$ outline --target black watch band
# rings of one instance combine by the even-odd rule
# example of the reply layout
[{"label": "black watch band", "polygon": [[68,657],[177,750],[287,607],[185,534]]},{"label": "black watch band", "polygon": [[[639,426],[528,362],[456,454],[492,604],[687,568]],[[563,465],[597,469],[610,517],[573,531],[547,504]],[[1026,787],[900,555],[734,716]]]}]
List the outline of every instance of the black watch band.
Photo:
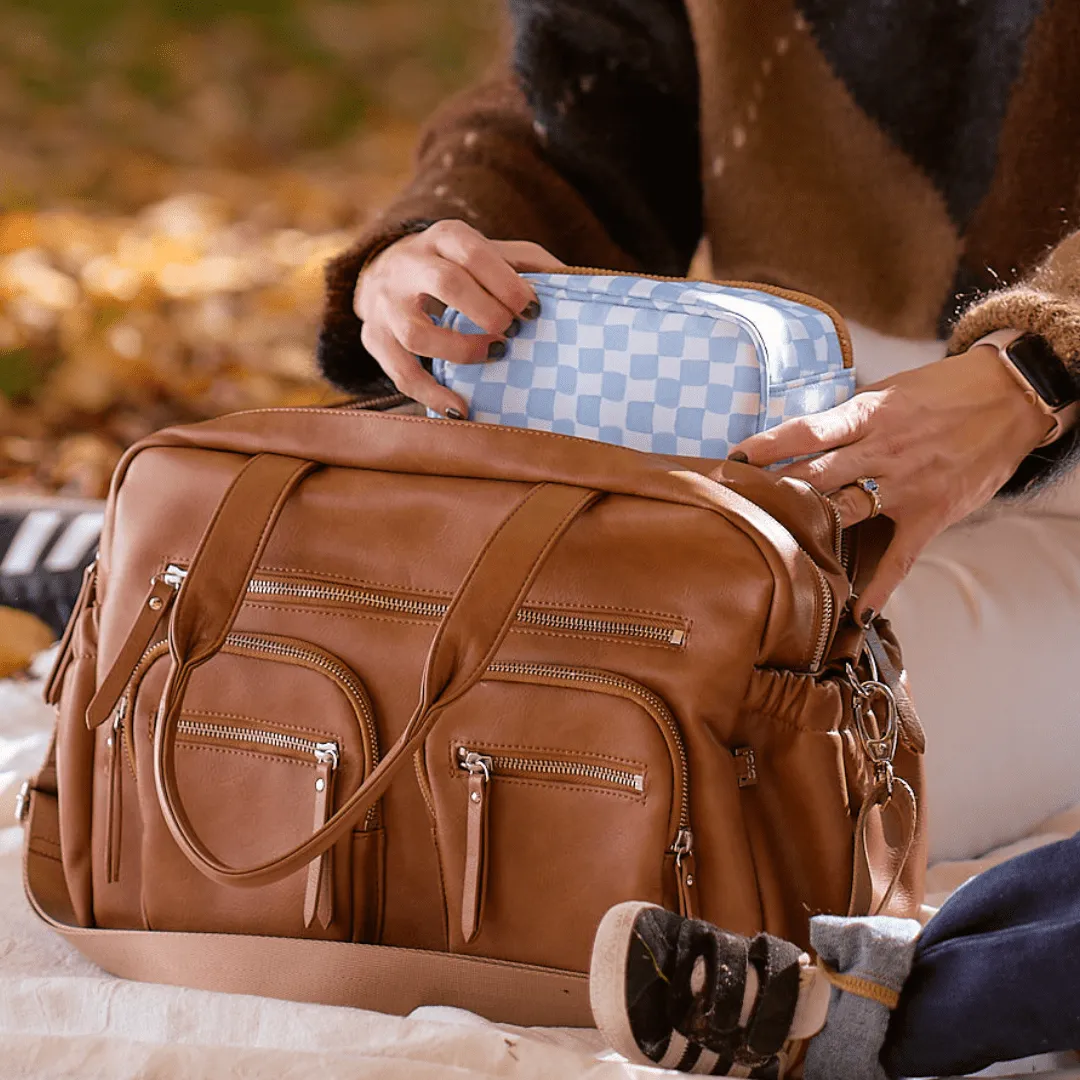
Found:
[{"label": "black watch band", "polygon": [[1007,345],[1005,350],[1012,362],[1043,401],[1055,411],[1066,407],[1080,400],[1080,387],[1073,375],[1045,337],[1032,333],[1024,333]]}]

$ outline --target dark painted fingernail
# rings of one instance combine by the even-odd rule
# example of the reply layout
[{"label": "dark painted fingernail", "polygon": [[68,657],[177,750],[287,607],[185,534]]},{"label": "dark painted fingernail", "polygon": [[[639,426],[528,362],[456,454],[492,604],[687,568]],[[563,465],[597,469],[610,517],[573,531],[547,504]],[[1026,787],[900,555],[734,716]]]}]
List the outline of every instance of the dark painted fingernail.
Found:
[{"label": "dark painted fingernail", "polygon": [[521,313],[523,318],[531,320],[535,319],[539,316],[541,309],[539,302],[535,300],[528,303]]},{"label": "dark painted fingernail", "polygon": [[520,322],[516,319],[514,319],[505,331],[505,336],[511,338],[515,336],[520,332],[521,326]]},{"label": "dark painted fingernail", "polygon": [[749,464],[749,457],[744,453],[740,451],[733,451],[728,456],[728,460],[739,463]]},{"label": "dark painted fingernail", "polygon": [[452,420],[464,420],[465,418],[463,414],[457,409],[453,407],[448,407],[445,411],[445,416]]},{"label": "dark painted fingernail", "polygon": [[872,608],[867,608],[859,615],[858,620],[863,629],[869,629],[873,623],[877,616],[876,610]]},{"label": "dark painted fingernail", "polygon": [[504,357],[507,351],[507,345],[505,341],[495,340],[489,346],[487,352],[487,359],[500,359]]}]

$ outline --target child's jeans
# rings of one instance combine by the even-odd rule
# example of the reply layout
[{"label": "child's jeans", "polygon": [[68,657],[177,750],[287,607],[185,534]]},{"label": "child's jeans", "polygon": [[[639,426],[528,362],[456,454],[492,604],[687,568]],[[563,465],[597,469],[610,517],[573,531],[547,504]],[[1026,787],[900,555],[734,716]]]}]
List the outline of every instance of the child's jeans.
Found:
[{"label": "child's jeans", "polygon": [[956,892],[919,934],[918,924],[904,919],[815,917],[810,938],[822,961],[840,975],[865,980],[888,991],[901,991],[895,1011],[867,996],[833,987],[826,1028],[810,1042],[805,1069],[806,1080],[861,1080],[967,1074],[999,1061],[1080,1048],[1080,834],[1069,839],[1037,849],[982,873]]}]

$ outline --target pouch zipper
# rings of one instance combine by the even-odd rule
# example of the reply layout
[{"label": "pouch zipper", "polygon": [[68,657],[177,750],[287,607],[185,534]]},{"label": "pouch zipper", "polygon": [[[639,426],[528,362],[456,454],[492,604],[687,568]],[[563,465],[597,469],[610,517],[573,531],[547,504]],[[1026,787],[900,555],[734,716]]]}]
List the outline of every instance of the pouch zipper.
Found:
[{"label": "pouch zipper", "polygon": [[[340,747],[336,741],[322,741],[280,731],[181,718],[177,725],[177,734],[200,740],[214,739],[247,744],[293,755],[298,759],[312,758],[316,765],[313,831],[324,826],[332,813],[334,776],[340,761]],[[308,929],[316,920],[325,930],[333,919],[333,849],[329,848],[309,864],[305,891],[304,924]]]},{"label": "pouch zipper", "polygon": [[575,273],[586,273],[599,276],[632,276],[652,280],[678,282],[689,284],[698,281],[725,287],[738,288],[762,292],[795,302],[822,312],[831,319],[841,344],[844,369],[853,368],[853,351],[849,333],[845,322],[836,310],[818,298],[802,292],[764,283],[739,280],[726,280],[640,273],[601,268],[578,266],[561,267],[557,273],[571,276]]},{"label": "pouch zipper", "polygon": [[[444,617],[449,608],[448,602],[395,596],[374,590],[342,585],[325,585],[316,583],[290,582],[268,578],[255,578],[249,582],[247,595],[298,598],[361,606],[402,615],[436,619]],[[648,641],[678,647],[685,645],[686,629],[620,619],[599,619],[549,611],[540,608],[524,606],[517,613],[516,620],[520,625]]]},{"label": "pouch zipper", "polygon": [[[487,859],[487,786],[492,777],[506,770],[558,777],[597,780],[621,790],[644,794],[644,775],[630,771],[588,763],[485,753],[462,746],[458,747],[458,766],[468,772],[465,873],[462,898],[462,935],[467,943],[479,933],[482,917]],[[693,836],[689,819],[688,761],[682,735],[675,720],[663,700],[638,683],[607,672],[558,665],[508,662],[490,664],[488,674],[550,679],[557,682],[613,687],[629,695],[654,719],[664,736],[675,765],[674,778],[677,789],[678,819],[668,854],[673,854],[681,914],[691,918],[694,912]]]}]

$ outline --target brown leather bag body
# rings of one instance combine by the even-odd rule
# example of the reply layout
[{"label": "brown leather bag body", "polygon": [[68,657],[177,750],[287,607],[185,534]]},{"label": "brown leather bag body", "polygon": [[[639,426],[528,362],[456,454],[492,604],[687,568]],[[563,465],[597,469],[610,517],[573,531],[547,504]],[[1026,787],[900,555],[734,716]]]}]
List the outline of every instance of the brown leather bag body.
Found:
[{"label": "brown leather bag body", "polygon": [[48,690],[60,713],[54,754],[28,791],[27,891],[40,914],[106,968],[127,976],[402,1011],[424,1002],[451,1002],[515,1023],[589,1023],[585,978],[593,931],[607,908],[626,899],[649,900],[743,933],[767,930],[805,943],[809,915],[817,912],[913,914],[922,898],[921,731],[898,678],[900,654],[883,621],[866,636],[844,614],[853,576],[832,506],[807,485],[733,463],[689,463],[552,434],[347,410],[297,409],[248,413],[159,433],[130,450],[115,475],[103,541]]}]

